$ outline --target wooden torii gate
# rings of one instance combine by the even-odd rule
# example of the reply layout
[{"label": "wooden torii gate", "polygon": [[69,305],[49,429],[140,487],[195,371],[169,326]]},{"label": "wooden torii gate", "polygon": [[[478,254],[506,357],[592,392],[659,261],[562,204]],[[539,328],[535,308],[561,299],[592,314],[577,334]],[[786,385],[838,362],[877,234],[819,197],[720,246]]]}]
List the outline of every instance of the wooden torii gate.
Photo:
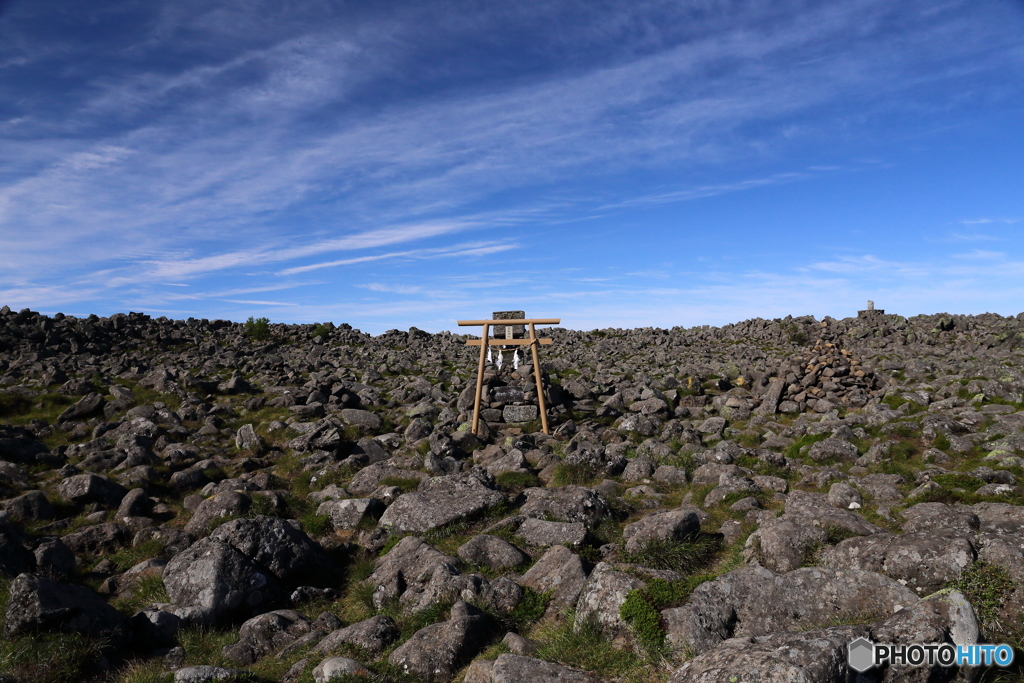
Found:
[{"label": "wooden torii gate", "polygon": [[508,331],[515,325],[527,325],[529,337],[523,339],[506,338],[493,340],[496,346],[531,346],[534,374],[537,388],[539,409],[543,432],[549,434],[538,350],[538,345],[549,345],[553,343],[550,338],[540,339],[536,336],[535,325],[560,325],[560,319],[520,319],[494,320],[472,320],[458,321],[458,326],[483,326],[483,331],[480,340],[467,340],[467,346],[480,346],[472,428],[472,433],[477,434],[483,385],[483,380],[487,349],[489,345],[489,332],[492,325],[504,325]]}]

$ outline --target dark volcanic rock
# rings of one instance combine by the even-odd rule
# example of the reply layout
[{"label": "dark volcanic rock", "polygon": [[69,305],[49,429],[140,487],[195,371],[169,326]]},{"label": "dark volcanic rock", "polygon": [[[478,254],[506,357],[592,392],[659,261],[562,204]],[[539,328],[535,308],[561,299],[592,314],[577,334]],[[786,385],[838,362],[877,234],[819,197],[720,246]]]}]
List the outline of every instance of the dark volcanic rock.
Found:
[{"label": "dark volcanic rock", "polygon": [[130,635],[129,623],[126,617],[109,605],[98,595],[87,588],[66,584],[34,574],[22,574],[10,584],[10,596],[4,621],[4,634],[9,637],[35,631],[56,631],[85,634],[120,644]]}]

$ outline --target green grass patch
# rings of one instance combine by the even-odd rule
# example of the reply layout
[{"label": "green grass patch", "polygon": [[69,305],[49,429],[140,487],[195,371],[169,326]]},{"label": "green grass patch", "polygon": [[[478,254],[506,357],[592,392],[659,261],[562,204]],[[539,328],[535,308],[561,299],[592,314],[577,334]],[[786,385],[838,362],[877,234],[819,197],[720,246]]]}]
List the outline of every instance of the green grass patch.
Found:
[{"label": "green grass patch", "polygon": [[129,589],[129,593],[123,597],[119,597],[111,601],[112,606],[124,613],[130,615],[147,606],[154,603],[165,603],[169,601],[163,581],[159,576],[149,575],[141,578]]},{"label": "green grass patch", "polygon": [[390,477],[385,477],[378,482],[378,486],[392,486],[400,488],[405,493],[411,492],[417,490],[420,483],[420,479],[414,478]]},{"label": "green grass patch", "polygon": [[714,579],[714,575],[707,574],[687,577],[676,581],[657,579],[650,581],[645,587],[632,591],[620,607],[620,617],[630,625],[638,643],[651,655],[666,655],[665,630],[660,614],[661,610],[682,605],[689,597],[695,588],[706,581]]},{"label": "green grass patch", "polygon": [[805,435],[801,437],[788,447],[785,452],[785,458],[792,460],[799,460],[801,457],[801,450],[805,447],[824,440],[831,435],[825,433],[814,435]]},{"label": "green grass patch", "polygon": [[498,475],[495,480],[501,490],[508,493],[518,493],[527,488],[542,486],[537,476],[530,472],[513,472],[504,472]]},{"label": "green grass patch", "polygon": [[620,557],[625,562],[661,570],[672,570],[687,574],[706,568],[714,563],[721,548],[721,538],[715,535],[701,533],[689,541],[655,540],[643,545],[638,551],[631,553],[624,551]]},{"label": "green grass patch", "polygon": [[1017,585],[1010,577],[1005,570],[996,565],[978,561],[965,570],[958,579],[949,585],[964,594],[973,606],[983,634],[989,642],[998,642],[995,634],[1004,633],[1008,630],[999,621],[999,614]]},{"label": "green grass patch", "polygon": [[96,673],[95,666],[101,654],[103,643],[77,633],[38,633],[0,639],[0,672],[18,683],[64,683],[88,680]]},{"label": "green grass patch", "polygon": [[539,658],[590,671],[604,678],[612,678],[629,675],[644,667],[644,662],[638,654],[632,651],[616,649],[594,621],[584,621],[574,628],[575,614],[571,611],[566,614],[566,619],[547,623],[538,628],[532,635],[541,645],[533,655]]},{"label": "green grass patch", "polygon": [[579,465],[572,465],[561,462],[556,465],[554,470],[552,482],[554,486],[563,486],[572,485],[587,486],[593,484],[597,477],[598,473],[595,468]]}]

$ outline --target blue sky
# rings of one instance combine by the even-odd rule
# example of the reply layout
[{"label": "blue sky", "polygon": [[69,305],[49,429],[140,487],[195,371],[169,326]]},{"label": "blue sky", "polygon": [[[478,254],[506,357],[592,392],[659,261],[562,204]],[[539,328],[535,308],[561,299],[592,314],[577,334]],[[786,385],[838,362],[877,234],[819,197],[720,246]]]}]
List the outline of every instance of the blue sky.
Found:
[{"label": "blue sky", "polygon": [[135,310],[158,316],[348,323],[375,334],[391,328],[456,329],[453,321],[515,308],[577,328],[723,324],[753,317],[852,315],[870,298],[891,313],[1019,313],[1024,308],[1024,4],[1020,0],[924,1],[656,1],[438,2],[204,1],[0,0],[0,305],[79,315]]}]

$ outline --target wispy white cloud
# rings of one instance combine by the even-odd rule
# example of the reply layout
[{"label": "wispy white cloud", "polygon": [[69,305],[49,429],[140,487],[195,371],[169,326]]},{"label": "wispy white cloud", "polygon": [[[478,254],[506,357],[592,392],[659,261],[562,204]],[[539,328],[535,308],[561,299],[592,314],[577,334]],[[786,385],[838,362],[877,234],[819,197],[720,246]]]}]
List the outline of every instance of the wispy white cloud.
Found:
[{"label": "wispy white cloud", "polygon": [[285,276],[292,275],[327,268],[401,258],[441,258],[483,256],[517,248],[518,244],[481,244],[457,245],[450,247],[412,250],[344,259],[301,266],[285,269],[276,274]]},{"label": "wispy white cloud", "polygon": [[224,301],[231,303],[265,306],[297,306],[297,303],[256,300],[238,300],[224,299]]}]

